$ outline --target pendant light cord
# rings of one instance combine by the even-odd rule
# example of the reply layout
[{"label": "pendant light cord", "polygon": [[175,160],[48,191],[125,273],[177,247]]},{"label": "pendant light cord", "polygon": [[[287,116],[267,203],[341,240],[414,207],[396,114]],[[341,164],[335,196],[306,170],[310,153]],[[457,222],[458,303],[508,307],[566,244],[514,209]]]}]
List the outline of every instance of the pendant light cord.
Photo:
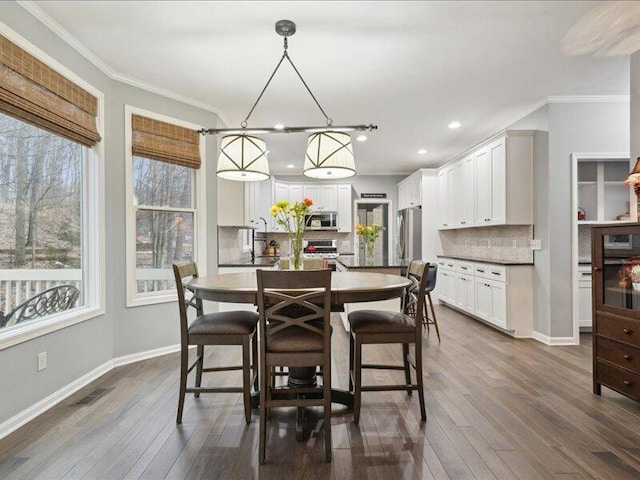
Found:
[{"label": "pendant light cord", "polygon": [[287,37],[285,35],[284,40],[284,51],[281,58],[251,109],[246,118],[242,121],[241,126],[242,128],[246,128],[248,124],[248,121],[253,112],[266,90],[285,58],[287,59],[303,84],[324,116],[327,124],[329,126],[333,125],[333,120],[327,115],[305,81],[289,56],[287,51],[288,45]]}]

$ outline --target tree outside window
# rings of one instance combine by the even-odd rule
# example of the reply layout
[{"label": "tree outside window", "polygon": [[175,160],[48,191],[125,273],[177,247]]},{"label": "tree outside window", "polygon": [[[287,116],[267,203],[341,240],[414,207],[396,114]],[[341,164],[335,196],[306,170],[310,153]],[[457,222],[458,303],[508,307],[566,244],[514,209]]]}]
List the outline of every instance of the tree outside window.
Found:
[{"label": "tree outside window", "polygon": [[[7,314],[20,303],[50,287],[62,284],[72,284],[82,291],[83,185],[84,151],[86,147],[8,116],[0,114],[0,311]],[[84,304],[81,295],[76,307]]]}]

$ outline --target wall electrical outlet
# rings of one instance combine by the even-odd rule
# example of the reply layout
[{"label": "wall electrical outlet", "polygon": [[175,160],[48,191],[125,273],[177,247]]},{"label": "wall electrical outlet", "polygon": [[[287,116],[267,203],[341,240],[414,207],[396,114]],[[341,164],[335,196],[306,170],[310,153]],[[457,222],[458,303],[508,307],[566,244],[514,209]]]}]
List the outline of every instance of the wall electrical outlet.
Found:
[{"label": "wall electrical outlet", "polygon": [[38,371],[41,371],[47,368],[47,353],[46,351],[41,353],[37,355],[38,361]]},{"label": "wall electrical outlet", "polygon": [[531,242],[531,249],[534,250],[542,250],[542,243],[540,239],[532,239]]}]

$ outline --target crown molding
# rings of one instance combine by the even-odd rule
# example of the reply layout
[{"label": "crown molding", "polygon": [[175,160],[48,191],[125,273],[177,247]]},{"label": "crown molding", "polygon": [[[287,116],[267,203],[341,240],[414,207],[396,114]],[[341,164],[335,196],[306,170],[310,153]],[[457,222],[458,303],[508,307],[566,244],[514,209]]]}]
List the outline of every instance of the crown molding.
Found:
[{"label": "crown molding", "polygon": [[230,125],[223,113],[216,107],[194,99],[171,91],[152,84],[129,77],[118,72],[100,58],[44,11],[33,0],[17,0],[18,4],[66,43],[112,80],[132,86],[166,98],[216,114],[225,125]]},{"label": "crown molding", "polygon": [[571,95],[569,96],[551,96],[547,97],[547,103],[551,104],[552,103],[630,103],[630,95]]}]

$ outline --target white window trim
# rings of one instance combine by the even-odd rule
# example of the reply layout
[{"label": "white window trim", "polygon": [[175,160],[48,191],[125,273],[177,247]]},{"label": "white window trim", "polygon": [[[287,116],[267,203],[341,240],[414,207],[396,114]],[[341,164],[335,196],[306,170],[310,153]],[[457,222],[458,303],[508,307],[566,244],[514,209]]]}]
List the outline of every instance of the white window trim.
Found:
[{"label": "white window trim", "polygon": [[[89,156],[84,161],[83,206],[83,248],[82,254],[84,306],[40,320],[36,320],[10,328],[5,332],[0,332],[0,350],[10,347],[105,314],[105,194],[104,141],[100,141],[94,148],[82,150]],[[0,33],[41,61],[96,97],[98,101],[97,128],[100,135],[104,139],[104,94],[86,81],[48,55],[5,24],[0,21]]]},{"label": "white window trim", "polygon": [[[195,130],[200,130],[204,127],[125,104],[125,149],[126,233],[126,306],[131,307],[177,301],[176,291],[137,293],[136,274],[136,230],[135,225],[136,211],[134,201],[132,138],[132,115],[135,114]],[[205,141],[200,141],[199,147],[201,160],[201,169],[195,170],[194,181],[195,194],[194,219],[194,246],[195,260],[198,264],[201,275],[206,275],[207,254],[206,249],[206,151]],[[178,208],[170,208],[171,211],[182,210]]]}]

